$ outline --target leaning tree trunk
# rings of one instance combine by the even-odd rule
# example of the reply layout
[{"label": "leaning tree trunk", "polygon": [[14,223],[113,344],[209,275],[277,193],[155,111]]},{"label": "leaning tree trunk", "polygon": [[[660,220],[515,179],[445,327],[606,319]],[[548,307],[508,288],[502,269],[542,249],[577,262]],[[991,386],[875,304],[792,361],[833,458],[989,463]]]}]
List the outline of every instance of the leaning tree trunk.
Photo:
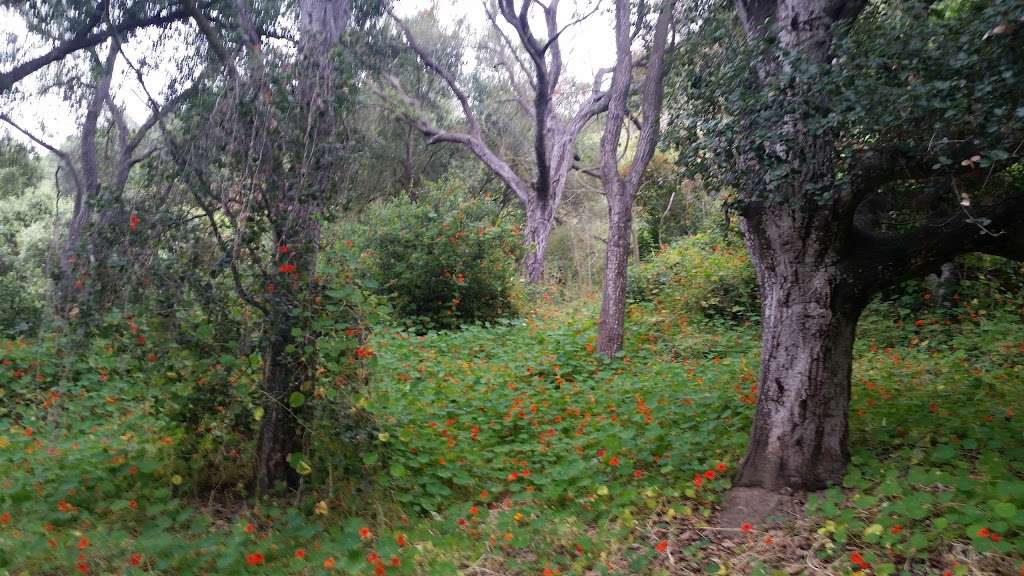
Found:
[{"label": "leaning tree trunk", "polygon": [[555,207],[550,203],[535,200],[526,205],[526,225],[523,239],[526,251],[524,263],[526,281],[530,284],[536,285],[544,282],[546,250],[550,235],[554,225],[554,217]]},{"label": "leaning tree trunk", "polygon": [[747,215],[742,223],[748,248],[756,269],[762,299],[763,329],[758,402],[751,442],[735,484],[777,490],[784,488],[814,490],[841,482],[848,461],[847,428],[854,332],[867,298],[859,283],[844,273],[829,245],[835,222],[824,209],[818,212],[776,206],[766,208],[756,215]]},{"label": "leaning tree trunk", "polygon": [[622,350],[626,306],[627,270],[630,253],[630,245],[632,218],[632,195],[620,194],[608,194],[609,225],[606,252],[606,261],[597,345],[598,352],[604,355],[611,356]]}]

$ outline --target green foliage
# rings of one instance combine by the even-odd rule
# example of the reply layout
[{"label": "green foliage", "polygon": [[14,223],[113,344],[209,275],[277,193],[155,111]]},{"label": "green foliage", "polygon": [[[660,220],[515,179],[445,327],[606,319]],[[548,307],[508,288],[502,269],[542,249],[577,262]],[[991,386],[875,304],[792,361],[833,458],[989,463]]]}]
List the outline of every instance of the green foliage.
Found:
[{"label": "green foliage", "polygon": [[[760,58],[775,58],[776,45],[769,39],[762,45],[749,44],[730,2],[718,4],[694,35],[668,80],[666,109],[671,118],[666,136],[678,146],[682,169],[718,188],[730,187],[756,197],[779,199],[800,165],[777,151],[793,148],[795,135],[779,129],[798,108],[809,135],[829,134],[837,165],[834,183],[841,185],[852,162],[866,147],[895,155],[903,151],[935,158],[934,177],[948,177],[966,164],[988,170],[1021,161],[1017,142],[1005,141],[1024,127],[1024,105],[1019,88],[1024,54],[1015,23],[1024,15],[1019,1],[1001,0],[988,2],[870,2],[852,25],[842,25],[825,66],[782,55],[787,61],[776,68],[785,71],[760,80],[755,65]],[[969,135],[974,138],[970,159],[953,153]],[[986,196],[997,196],[1006,190],[996,177],[984,187]],[[736,168],[756,161],[763,170],[755,176]],[[836,191],[830,188],[806,192],[823,200]],[[898,191],[905,197],[923,188],[915,184]],[[955,207],[957,194],[949,194],[950,203]]]},{"label": "green foliage", "polygon": [[[657,301],[632,310],[625,355],[609,361],[593,355],[593,303],[544,308],[526,320],[425,335],[370,329],[381,317],[347,312],[366,296],[358,296],[344,262],[353,262],[360,252],[342,241],[325,257],[320,346],[323,370],[292,406],[305,411],[311,449],[290,459],[304,477],[304,489],[283,508],[271,502],[243,503],[230,485],[250,466],[259,372],[258,353],[231,353],[212,325],[185,324],[208,347],[183,348],[159,319],[109,317],[86,348],[71,354],[60,340],[10,341],[0,345],[0,469],[16,471],[0,480],[0,572],[74,574],[82,561],[91,573],[311,574],[333,559],[335,571],[369,576],[381,562],[387,574],[453,574],[488,557],[488,569],[500,573],[659,573],[666,561],[647,530],[706,524],[741,457],[751,423],[758,341],[755,329],[718,324],[691,326]],[[916,573],[934,575],[951,568],[950,552],[973,557],[972,567],[992,573],[1014,573],[1024,557],[1020,452],[1024,407],[1018,393],[1024,332],[1019,293],[1005,292],[988,307],[964,302],[954,312],[924,309],[916,322],[901,321],[888,304],[869,309],[856,352],[851,440],[853,463],[844,488],[811,500],[809,525],[819,563],[844,574],[855,551],[882,572],[910,562]],[[674,561],[705,567],[729,564],[704,539],[672,552]],[[698,237],[680,243],[709,259],[717,257],[711,240]],[[216,404],[198,402],[198,390],[222,390]],[[202,410],[202,419],[186,422],[175,416],[185,410]],[[667,304],[676,285],[666,282],[658,296]],[[727,473],[704,477],[722,462]],[[221,421],[238,417],[237,430]],[[765,558],[765,570],[782,567]]]},{"label": "green foliage", "polygon": [[396,314],[404,321],[418,330],[451,329],[471,323],[492,321],[515,314],[516,259],[520,251],[520,243],[514,224],[489,197],[471,197],[458,180],[444,180],[426,187],[416,203],[400,198],[371,206],[362,224],[351,231],[365,250],[366,275],[375,282],[380,293],[388,295]]},{"label": "green foliage", "polygon": [[628,297],[635,303],[648,303],[661,312],[681,317],[696,317],[708,320],[722,320],[741,323],[756,320],[760,312],[758,292],[753,269],[744,247],[734,239],[724,241],[719,234],[701,233],[683,238],[655,254],[651,260],[631,269],[628,286]]},{"label": "green foliage", "polygon": [[52,217],[54,200],[51,190],[42,183],[43,166],[39,158],[28,147],[3,136],[0,140],[0,337],[35,333],[43,321],[45,279],[43,271],[49,252],[47,227]]}]

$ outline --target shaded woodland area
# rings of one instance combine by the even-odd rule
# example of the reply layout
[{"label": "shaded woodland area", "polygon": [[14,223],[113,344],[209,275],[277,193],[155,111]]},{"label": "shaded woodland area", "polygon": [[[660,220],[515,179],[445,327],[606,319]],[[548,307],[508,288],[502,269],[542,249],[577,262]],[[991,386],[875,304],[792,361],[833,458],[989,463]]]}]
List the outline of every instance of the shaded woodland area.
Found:
[{"label": "shaded woodland area", "polygon": [[14,574],[820,574],[937,575],[1024,574],[1024,363],[1024,6],[1018,0],[484,0],[433,4],[408,0],[0,0],[0,489],[0,572]]}]

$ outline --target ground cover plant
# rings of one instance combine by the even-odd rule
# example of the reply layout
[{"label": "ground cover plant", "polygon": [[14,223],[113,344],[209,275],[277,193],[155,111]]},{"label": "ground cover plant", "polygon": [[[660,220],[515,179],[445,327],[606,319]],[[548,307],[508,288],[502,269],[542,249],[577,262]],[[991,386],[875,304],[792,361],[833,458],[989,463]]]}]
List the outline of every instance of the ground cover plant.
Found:
[{"label": "ground cover plant", "polygon": [[[203,433],[215,457],[197,471],[180,445],[195,432],[173,418],[175,406],[220,377],[231,386],[243,418],[254,418],[258,362],[244,358],[199,359],[129,319],[111,325],[110,336],[72,354],[53,339],[7,341],[1,362],[0,461],[7,473],[0,484],[0,566],[12,574],[135,573],[186,574],[214,573],[567,574],[763,573],[803,566],[834,574],[957,574],[1017,572],[1024,557],[1024,483],[1021,479],[1020,355],[1024,340],[1020,300],[1007,294],[950,308],[927,306],[928,294],[920,293],[920,311],[878,302],[865,322],[857,352],[851,433],[852,463],[843,486],[810,496],[804,521],[742,527],[738,539],[724,542],[713,527],[717,505],[742,454],[756,394],[757,328],[709,320],[698,311],[686,318],[646,305],[634,306],[627,350],[611,360],[592,354],[595,302],[541,306],[517,320],[420,335],[380,325],[361,349],[374,377],[352,403],[372,415],[375,437],[359,446],[354,474],[344,479],[322,459],[305,465],[308,484],[289,501],[252,501],[206,489],[212,476],[240,479],[248,443],[209,420]],[[340,386],[326,375],[318,386]]]}]

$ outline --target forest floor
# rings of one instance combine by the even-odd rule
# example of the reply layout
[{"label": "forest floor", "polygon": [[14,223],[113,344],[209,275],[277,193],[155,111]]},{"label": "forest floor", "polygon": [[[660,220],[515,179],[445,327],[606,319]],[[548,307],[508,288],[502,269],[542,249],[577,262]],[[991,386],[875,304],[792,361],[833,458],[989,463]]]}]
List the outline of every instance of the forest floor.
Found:
[{"label": "forest floor", "polygon": [[720,526],[716,515],[747,442],[756,392],[757,328],[693,321],[648,304],[632,309],[626,354],[608,361],[593,355],[594,302],[547,306],[516,322],[420,336],[380,329],[371,340],[370,384],[337,418],[350,422],[349,428],[331,431],[338,454],[311,460],[303,490],[288,498],[258,502],[242,497],[248,455],[230,434],[236,417],[190,422],[174,416],[173,406],[208,389],[219,372],[239,391],[259,375],[252,360],[198,359],[163,345],[157,333],[140,349],[134,329],[74,354],[61,352],[53,339],[0,345],[0,574],[435,574],[439,575],[666,574],[1024,574],[1024,328],[1018,303],[913,314],[877,307],[865,317],[858,337],[850,436],[853,459],[843,487],[805,496],[806,505],[776,522]]}]

